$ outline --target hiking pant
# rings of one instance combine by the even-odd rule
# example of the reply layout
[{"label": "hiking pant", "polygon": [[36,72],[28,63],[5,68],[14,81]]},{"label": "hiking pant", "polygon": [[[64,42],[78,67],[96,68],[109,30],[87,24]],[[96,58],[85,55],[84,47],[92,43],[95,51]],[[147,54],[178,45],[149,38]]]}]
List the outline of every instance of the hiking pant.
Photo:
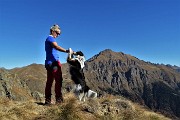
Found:
[{"label": "hiking pant", "polygon": [[47,65],[45,66],[47,71],[47,80],[45,90],[45,98],[47,102],[51,102],[51,90],[54,79],[55,81],[55,93],[56,101],[61,100],[63,100],[62,95],[61,89],[62,85],[63,78],[62,78],[61,63],[59,61],[55,61],[57,62],[53,62],[51,65]]}]

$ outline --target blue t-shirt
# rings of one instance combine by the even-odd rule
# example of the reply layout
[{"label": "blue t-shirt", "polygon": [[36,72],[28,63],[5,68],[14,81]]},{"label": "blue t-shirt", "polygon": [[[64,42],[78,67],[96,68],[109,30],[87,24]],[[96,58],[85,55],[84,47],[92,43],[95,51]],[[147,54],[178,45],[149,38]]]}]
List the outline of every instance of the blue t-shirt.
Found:
[{"label": "blue t-shirt", "polygon": [[58,49],[57,51],[56,49],[52,47],[52,42],[56,42],[55,38],[51,35],[49,35],[46,40],[45,43],[46,58],[45,62],[46,66],[48,64],[52,64],[52,62],[57,61],[59,61]]}]

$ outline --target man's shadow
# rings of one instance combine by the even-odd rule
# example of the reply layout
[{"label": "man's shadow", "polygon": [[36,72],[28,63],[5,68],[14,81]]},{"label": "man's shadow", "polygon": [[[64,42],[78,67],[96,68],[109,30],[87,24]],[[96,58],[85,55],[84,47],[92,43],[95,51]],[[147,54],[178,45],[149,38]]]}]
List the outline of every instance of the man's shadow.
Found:
[{"label": "man's shadow", "polygon": [[36,104],[44,106],[45,104],[46,103],[40,102],[35,102]]}]

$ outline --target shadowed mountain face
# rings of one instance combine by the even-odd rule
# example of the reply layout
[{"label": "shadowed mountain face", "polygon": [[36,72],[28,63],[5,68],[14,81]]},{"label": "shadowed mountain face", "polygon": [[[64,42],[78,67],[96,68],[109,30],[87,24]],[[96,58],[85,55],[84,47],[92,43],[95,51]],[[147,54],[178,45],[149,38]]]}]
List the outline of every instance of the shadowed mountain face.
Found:
[{"label": "shadowed mountain face", "polygon": [[[140,60],[137,58],[130,55],[125,54],[121,52],[114,52],[108,49],[101,52],[90,59],[86,61],[84,71],[87,82],[91,89],[98,91],[99,95],[103,95],[104,93],[108,93],[116,95],[120,95],[130,99],[134,101],[147,106],[155,111],[159,111],[169,116],[174,117],[176,116],[180,118],[180,74],[178,71],[179,67],[175,66],[160,65],[154,64]],[[13,92],[12,87],[7,86],[19,86],[18,90],[20,89],[24,91],[26,90],[28,94],[25,94],[33,97],[37,100],[41,100],[44,96],[44,91],[46,79],[46,71],[43,65],[33,64],[28,66],[20,68],[16,68],[11,70],[7,70],[1,69],[0,71],[1,91],[0,96],[16,96],[16,92]],[[63,64],[62,68],[63,76],[63,87],[67,89],[73,83],[70,79],[68,68],[68,64]],[[14,83],[11,81],[18,81]],[[24,98],[19,97],[20,100]]]},{"label": "shadowed mountain face", "polygon": [[97,55],[93,57],[86,62],[85,72],[87,80],[91,86],[97,90],[105,91],[105,92],[117,95],[122,95],[134,101],[147,105],[150,109],[161,111],[161,112],[170,116],[176,115],[176,116],[180,117],[180,73],[176,70],[171,67],[163,65],[158,65],[147,62],[145,62],[134,57],[120,52],[114,52],[110,50],[106,50],[101,52]]}]

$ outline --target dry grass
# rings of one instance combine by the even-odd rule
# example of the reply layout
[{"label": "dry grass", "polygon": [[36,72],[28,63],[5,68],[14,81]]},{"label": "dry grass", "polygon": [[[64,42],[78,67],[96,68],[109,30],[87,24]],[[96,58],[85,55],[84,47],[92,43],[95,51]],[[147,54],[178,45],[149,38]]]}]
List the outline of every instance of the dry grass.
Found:
[{"label": "dry grass", "polygon": [[0,119],[3,120],[26,120],[24,119],[28,120],[32,120],[33,117],[37,115],[39,115],[39,112],[41,111],[38,111],[39,107],[42,111],[43,109],[43,108],[39,106],[38,106],[31,101],[27,102],[28,101],[24,102],[17,102],[6,99],[0,99],[1,103],[0,110]]},{"label": "dry grass", "polygon": [[98,99],[90,99],[83,103],[84,102],[79,102],[72,93],[68,93],[65,97],[65,102],[60,105],[56,105],[48,106],[39,105],[32,101],[21,102],[17,102],[11,101],[7,99],[0,99],[0,119],[5,120],[171,120],[159,114],[149,111],[141,106],[137,104],[133,103],[126,99],[125,98],[108,95],[102,98]]}]

